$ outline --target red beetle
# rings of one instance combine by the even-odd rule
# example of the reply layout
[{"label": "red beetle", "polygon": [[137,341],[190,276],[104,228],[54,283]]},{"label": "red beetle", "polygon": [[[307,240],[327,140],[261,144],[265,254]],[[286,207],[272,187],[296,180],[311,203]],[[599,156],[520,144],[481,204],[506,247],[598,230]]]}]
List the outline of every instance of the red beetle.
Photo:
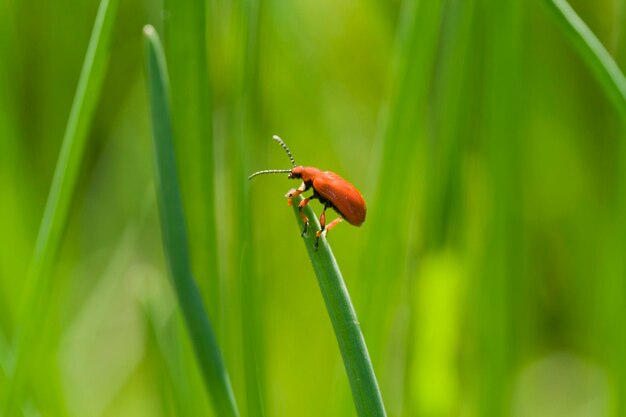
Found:
[{"label": "red beetle", "polygon": [[[291,189],[286,195],[289,205],[292,206],[292,197],[298,196],[313,187],[313,194],[309,197],[303,199],[299,204],[299,213],[305,225],[301,235],[304,236],[309,226],[309,220],[304,214],[302,210],[312,199],[318,199],[324,207],[320,216],[321,230],[316,232],[316,238],[315,249],[317,249],[320,235],[326,235],[326,233],[344,219],[354,226],[362,226],[366,216],[366,204],[360,192],[351,184],[333,172],[320,170],[312,167],[297,166],[289,149],[282,139],[276,135],[272,138],[279,142],[290,158],[293,168],[282,170],[278,169],[258,171],[249,176],[249,179],[262,174],[289,173],[288,178],[293,179],[302,179],[302,185],[296,189]],[[333,208],[341,217],[336,218],[326,226],[325,210],[329,207]]]}]

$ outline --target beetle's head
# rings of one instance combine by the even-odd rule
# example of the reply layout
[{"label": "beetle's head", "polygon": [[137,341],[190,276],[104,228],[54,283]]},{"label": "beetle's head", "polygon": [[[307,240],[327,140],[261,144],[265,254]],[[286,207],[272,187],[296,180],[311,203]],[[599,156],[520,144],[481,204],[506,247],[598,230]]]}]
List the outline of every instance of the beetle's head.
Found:
[{"label": "beetle's head", "polygon": [[256,172],[249,176],[248,179],[250,179],[258,175],[264,174],[277,173],[289,173],[288,178],[293,179],[302,177],[303,167],[301,166],[297,166],[291,153],[289,149],[282,139],[274,134],[273,139],[279,142],[288,155],[292,164],[293,168],[291,169],[276,169],[264,170]]},{"label": "beetle's head", "polygon": [[303,168],[303,166],[296,166],[292,168],[289,174],[288,178],[293,179],[298,179],[302,178]]}]

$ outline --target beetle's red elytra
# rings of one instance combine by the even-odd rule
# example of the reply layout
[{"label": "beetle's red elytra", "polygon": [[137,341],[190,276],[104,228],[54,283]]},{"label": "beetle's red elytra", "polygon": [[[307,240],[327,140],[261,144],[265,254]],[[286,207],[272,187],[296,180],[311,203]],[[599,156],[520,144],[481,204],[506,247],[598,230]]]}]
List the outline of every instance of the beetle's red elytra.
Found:
[{"label": "beetle's red elytra", "polygon": [[[279,142],[291,160],[292,169],[275,169],[258,171],[249,176],[249,179],[262,174],[287,173],[289,179],[299,179],[303,181],[299,188],[291,189],[286,195],[289,205],[292,206],[292,198],[301,194],[312,188],[314,193],[309,197],[303,199],[299,204],[299,214],[305,224],[301,235],[304,236],[309,226],[309,220],[303,212],[303,208],[313,199],[317,199],[324,207],[319,219],[321,228],[316,234],[315,250],[319,245],[319,237],[324,235],[344,219],[354,226],[360,226],[364,223],[366,215],[366,205],[362,196],[356,187],[335,173],[328,171],[323,171],[313,167],[297,166],[291,152],[283,140],[276,135],[272,138]],[[330,207],[334,209],[340,216],[326,225],[326,219],[325,210]]]}]

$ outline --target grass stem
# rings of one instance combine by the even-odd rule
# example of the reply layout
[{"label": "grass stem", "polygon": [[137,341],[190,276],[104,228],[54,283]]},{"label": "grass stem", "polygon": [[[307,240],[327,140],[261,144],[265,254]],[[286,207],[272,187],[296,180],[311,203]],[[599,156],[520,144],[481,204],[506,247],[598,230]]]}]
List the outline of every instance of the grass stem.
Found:
[{"label": "grass stem", "polygon": [[[357,413],[359,417],[375,417],[386,416],[382,398],[363,335],[340,270],[330,247],[325,238],[320,238],[318,251],[315,250],[315,231],[320,229],[320,225],[315,214],[310,206],[305,206],[304,211],[310,222],[308,233],[303,239],[318,280],[319,285],[334,329],[350,384]],[[301,231],[304,224],[298,212],[298,203],[302,200],[302,196],[293,198],[293,209]]]}]

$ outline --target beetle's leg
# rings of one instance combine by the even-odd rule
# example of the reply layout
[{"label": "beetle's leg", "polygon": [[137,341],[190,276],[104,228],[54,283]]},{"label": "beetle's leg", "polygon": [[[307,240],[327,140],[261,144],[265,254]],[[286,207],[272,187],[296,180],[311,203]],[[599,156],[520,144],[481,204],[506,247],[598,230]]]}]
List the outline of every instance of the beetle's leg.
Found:
[{"label": "beetle's leg", "polygon": [[302,238],[305,234],[308,228],[309,224],[309,220],[303,212],[303,208],[308,204],[311,199],[316,198],[313,196],[304,199],[300,202],[298,206],[299,214],[302,219],[304,223],[304,227],[302,232],[301,234]]},{"label": "beetle's leg", "polygon": [[323,209],[319,219],[321,228],[320,231],[323,231],[325,228],[325,222],[326,218],[325,216],[325,212],[328,206],[325,205]]},{"label": "beetle's leg", "polygon": [[317,251],[319,244],[319,237],[324,230],[325,230],[325,226],[326,220],[325,212],[328,207],[328,205],[324,205],[324,207],[320,215],[319,219],[321,228],[320,231],[316,231],[316,240],[314,248],[315,251]]},{"label": "beetle's leg", "polygon": [[288,204],[291,208],[292,204],[292,197],[298,196],[299,195],[306,191],[308,188],[304,182],[303,182],[300,187],[296,188],[298,189],[293,189],[289,190],[287,194],[284,196],[288,198]]},{"label": "beetle's leg", "polygon": [[315,250],[317,250],[319,246],[319,239],[323,234],[325,237],[328,232],[343,220],[343,218],[339,217],[330,222],[326,228],[325,223],[325,211],[327,207],[326,205],[320,217],[321,230],[316,232],[316,237]]}]

